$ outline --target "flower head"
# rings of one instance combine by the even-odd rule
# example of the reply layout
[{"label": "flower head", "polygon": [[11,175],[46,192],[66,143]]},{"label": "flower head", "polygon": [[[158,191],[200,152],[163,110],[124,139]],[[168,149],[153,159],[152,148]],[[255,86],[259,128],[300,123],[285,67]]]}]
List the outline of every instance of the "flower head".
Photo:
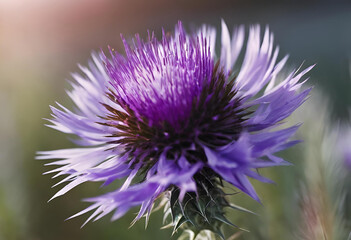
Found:
[{"label": "flower head", "polygon": [[55,176],[68,175],[60,183],[69,182],[53,198],[62,195],[79,184],[90,181],[103,181],[105,186],[117,179],[125,178],[123,186],[115,191],[87,200],[93,204],[73,217],[95,210],[88,220],[98,219],[114,211],[112,220],[118,219],[134,206],[141,206],[136,220],[150,213],[157,198],[163,194],[168,196],[174,224],[178,225],[187,222],[200,229],[218,230],[218,222],[225,222],[223,207],[231,205],[225,200],[221,185],[223,179],[259,202],[259,198],[248,178],[252,178],[265,182],[271,182],[257,173],[255,169],[288,164],[274,154],[293,145],[297,141],[289,141],[299,126],[277,130],[273,129],[305,101],[310,89],[298,92],[302,84],[298,81],[313,67],[307,68],[301,72],[293,71],[281,82],[276,84],[275,79],[286,63],[287,56],[277,63],[279,49],[273,47],[273,36],[267,28],[261,41],[259,26],[251,26],[242,63],[237,61],[244,43],[245,36],[243,27],[236,28],[231,38],[226,25],[222,21],[221,52],[217,57],[215,53],[216,32],[213,28],[204,26],[196,33],[188,34],[179,22],[172,36],[163,32],[162,40],[158,40],[152,32],[144,41],[137,34],[130,45],[122,36],[125,47],[125,55],[111,50],[110,57],[93,55],[93,61],[88,68],[80,67],[84,75],[73,74],[75,81],[69,95],[77,107],[73,112],[59,104],[59,108],[52,107],[53,117],[50,126],[62,132],[78,136],[76,141],[80,148],[40,152],[39,159],[60,159],[48,164],[60,166],[50,172],[58,172]]}]

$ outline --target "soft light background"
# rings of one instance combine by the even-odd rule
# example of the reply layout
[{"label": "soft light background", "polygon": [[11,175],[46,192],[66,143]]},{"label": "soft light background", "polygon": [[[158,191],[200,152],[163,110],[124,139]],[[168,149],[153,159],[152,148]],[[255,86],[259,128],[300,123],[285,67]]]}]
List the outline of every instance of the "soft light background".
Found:
[{"label": "soft light background", "polygon": [[[57,181],[41,174],[49,168],[43,166],[43,162],[34,160],[36,151],[62,148],[73,146],[64,135],[45,127],[43,118],[50,118],[49,106],[58,101],[67,106],[71,104],[65,94],[65,88],[69,88],[70,72],[78,71],[77,63],[86,64],[92,50],[106,49],[107,44],[121,51],[120,33],[127,37],[139,33],[145,37],[147,29],[154,30],[158,36],[162,27],[171,32],[177,20],[181,20],[188,29],[207,23],[219,28],[222,17],[230,27],[240,24],[255,24],[268,25],[275,35],[275,43],[279,45],[283,54],[290,54],[289,67],[294,68],[304,61],[306,66],[317,62],[316,68],[311,73],[311,84],[315,85],[315,91],[323,92],[321,99],[331,99],[326,112],[331,116],[331,122],[348,121],[351,104],[351,82],[349,68],[351,56],[351,5],[349,1],[214,1],[194,0],[170,1],[154,0],[150,1],[124,0],[0,0],[0,239],[6,240],[113,239],[170,239],[170,230],[160,230],[162,211],[152,215],[149,227],[145,230],[142,220],[129,230],[129,224],[135,215],[131,213],[113,224],[107,218],[80,229],[85,217],[64,222],[65,218],[88,206],[79,199],[100,194],[99,184],[86,184],[49,203],[46,201],[58,190],[49,188]],[[307,181],[305,168],[308,158],[304,153],[306,145],[302,144],[286,152],[286,158],[296,166],[276,168],[263,173],[275,181],[276,185],[255,184],[263,201],[263,206],[243,196],[233,197],[233,201],[261,214],[258,216],[229,211],[227,215],[243,228],[249,229],[252,233],[244,233],[237,239],[298,239],[301,228],[301,203],[301,187]],[[319,108],[326,103],[312,105],[314,116],[309,116],[310,121],[318,120]],[[351,209],[346,206],[343,217],[349,230]],[[350,189],[350,173],[346,173],[345,181],[346,189]],[[309,128],[305,126],[302,136],[308,134]],[[226,232],[233,233],[233,229]]]}]

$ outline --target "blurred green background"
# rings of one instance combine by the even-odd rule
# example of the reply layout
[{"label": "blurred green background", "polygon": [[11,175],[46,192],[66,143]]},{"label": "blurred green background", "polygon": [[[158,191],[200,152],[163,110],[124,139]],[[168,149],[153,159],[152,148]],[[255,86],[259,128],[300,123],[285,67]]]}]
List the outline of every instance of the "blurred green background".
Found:
[{"label": "blurred green background", "polygon": [[[89,239],[169,239],[171,232],[167,230],[160,230],[162,223],[162,211],[152,215],[148,229],[144,230],[143,220],[128,230],[137,209],[120,220],[111,223],[107,218],[79,229],[87,216],[64,222],[66,218],[88,206],[80,199],[97,195],[103,191],[98,184],[86,184],[78,187],[67,194],[49,203],[46,202],[59,189],[50,187],[57,181],[42,173],[49,169],[43,166],[44,162],[34,160],[36,151],[72,147],[66,136],[44,126],[44,118],[50,118],[49,106],[57,101],[67,106],[72,106],[64,92],[69,86],[70,72],[78,71],[77,63],[86,64],[92,50],[106,49],[107,44],[121,51],[123,46],[118,35],[131,36],[138,32],[145,37],[147,29],[154,30],[159,36],[161,27],[171,31],[178,20],[182,20],[187,29],[206,23],[217,27],[220,33],[220,19],[224,19],[229,27],[240,24],[255,24],[268,25],[275,35],[275,43],[280,46],[281,55],[290,54],[289,68],[297,67],[305,60],[304,66],[317,63],[311,74],[310,84],[315,85],[315,91],[322,91],[320,100],[331,99],[327,111],[332,123],[340,121],[348,121],[351,102],[350,62],[351,56],[351,1],[219,1],[195,0],[191,1],[83,0],[70,1],[20,0],[0,0],[0,180],[0,239],[7,240],[19,239],[32,240]],[[234,219],[236,224],[252,232],[242,234],[238,239],[299,239],[299,235],[301,219],[301,185],[306,185],[306,151],[302,144],[287,151],[284,156],[296,166],[276,168],[264,171],[264,175],[274,180],[277,185],[255,184],[263,201],[261,205],[244,196],[237,196],[232,200],[260,214],[256,216],[228,210],[228,217]],[[316,116],[309,116],[311,122],[321,114],[320,107],[326,104],[312,105]],[[346,188],[350,189],[349,172],[345,178]],[[346,206],[343,218],[347,219],[350,215]],[[305,127],[303,134],[309,134],[309,128]],[[346,225],[350,230],[350,222],[346,220]],[[227,233],[236,232],[226,229]]]}]

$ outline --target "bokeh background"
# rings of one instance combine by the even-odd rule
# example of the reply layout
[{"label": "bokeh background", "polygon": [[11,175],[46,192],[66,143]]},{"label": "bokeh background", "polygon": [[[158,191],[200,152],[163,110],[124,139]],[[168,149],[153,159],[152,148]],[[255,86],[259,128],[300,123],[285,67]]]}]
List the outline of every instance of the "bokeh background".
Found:
[{"label": "bokeh background", "polygon": [[[228,210],[228,217],[234,220],[236,224],[251,231],[240,235],[237,239],[307,239],[306,230],[310,229],[309,224],[316,221],[316,216],[324,210],[329,225],[338,225],[341,231],[350,232],[350,170],[330,167],[330,162],[320,161],[324,143],[325,129],[332,129],[338,122],[348,125],[351,103],[350,61],[351,57],[351,1],[271,1],[233,0],[229,1],[185,0],[176,1],[154,0],[145,1],[129,0],[0,0],[0,239],[4,240],[117,239],[170,239],[171,230],[160,230],[162,223],[162,211],[152,215],[149,227],[145,231],[143,220],[128,230],[130,222],[136,214],[132,212],[117,222],[111,223],[107,218],[80,228],[86,216],[68,221],[63,220],[87,206],[80,199],[101,194],[100,184],[86,184],[78,187],[65,195],[47,204],[49,198],[59,189],[50,187],[57,181],[42,173],[48,170],[41,161],[34,160],[36,151],[72,147],[66,136],[44,126],[46,118],[50,117],[49,105],[53,105],[57,101],[67,106],[72,106],[64,90],[69,87],[70,73],[78,71],[77,63],[86,64],[92,50],[98,51],[109,45],[123,52],[120,33],[128,37],[138,33],[145,37],[147,28],[159,35],[162,27],[171,31],[178,20],[182,20],[185,26],[190,29],[206,23],[217,27],[219,32],[222,17],[230,27],[241,24],[249,25],[258,23],[264,26],[268,25],[275,35],[275,43],[279,45],[282,54],[290,54],[289,68],[297,67],[305,60],[304,66],[318,63],[310,75],[310,83],[319,97],[311,97],[311,102],[306,105],[303,111],[292,119],[296,122],[306,121],[299,135],[312,145],[301,144],[285,152],[284,156],[295,166],[277,168],[265,171],[264,175],[274,180],[276,185],[255,183],[263,202],[263,206],[244,196],[233,196],[233,201],[258,213],[258,216]],[[318,205],[313,203],[312,198],[327,199],[326,207],[320,207],[317,213],[308,214]],[[328,191],[336,186],[342,187],[337,193]],[[322,169],[317,177],[311,173],[314,169]],[[234,233],[234,229],[226,229],[227,236]],[[316,185],[322,190],[312,192]],[[338,157],[329,157],[337,162]]]}]

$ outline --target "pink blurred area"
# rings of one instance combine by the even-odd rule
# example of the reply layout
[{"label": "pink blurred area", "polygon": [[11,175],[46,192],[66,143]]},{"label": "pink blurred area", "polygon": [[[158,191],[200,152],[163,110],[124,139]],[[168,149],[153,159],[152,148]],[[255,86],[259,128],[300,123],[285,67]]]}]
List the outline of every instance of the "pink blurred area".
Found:
[{"label": "pink blurred area", "polygon": [[[135,25],[135,21],[129,21],[128,16],[133,15],[140,16],[140,14],[133,13],[133,7],[120,1],[97,0],[55,1],[33,0],[32,1],[6,0],[1,2],[1,53],[9,60],[13,60],[23,62],[33,61],[33,58],[40,60],[49,60],[56,61],[62,57],[66,59],[67,55],[73,56],[87,49],[94,49],[104,46],[110,40],[117,38],[121,30],[125,30]],[[116,30],[114,33],[111,28]]]},{"label": "pink blurred area", "polygon": [[[37,59],[41,62],[54,61],[64,58],[63,64],[73,64],[79,60],[75,56],[88,55],[91,49],[97,50],[101,47],[105,47],[109,44],[116,48],[121,47],[119,34],[131,35],[139,31],[143,33],[147,29],[164,26],[170,28],[183,16],[193,17],[198,13],[204,14],[214,8],[225,8],[225,4],[218,5],[214,2],[192,1],[169,1],[155,0],[151,1],[93,0],[77,0],[73,1],[67,0],[58,1],[32,0],[1,0],[0,5],[1,33],[1,40],[0,44],[2,57],[16,62],[27,63]],[[73,56],[72,61],[67,62],[67,56]]]}]

